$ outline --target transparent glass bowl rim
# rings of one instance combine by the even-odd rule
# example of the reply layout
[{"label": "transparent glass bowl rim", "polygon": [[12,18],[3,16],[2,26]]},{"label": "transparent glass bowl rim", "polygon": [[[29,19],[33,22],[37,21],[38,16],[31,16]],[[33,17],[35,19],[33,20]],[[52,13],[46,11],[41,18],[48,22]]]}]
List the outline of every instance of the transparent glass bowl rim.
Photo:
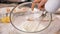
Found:
[{"label": "transparent glass bowl rim", "polygon": [[52,13],[50,13],[50,18],[51,18],[49,22],[48,26],[47,26],[43,29],[39,31],[31,32],[29,32],[23,31],[17,28],[13,23],[11,19],[12,11],[13,13],[14,9],[20,6],[31,3],[33,2],[26,2],[21,4],[20,4],[12,9],[10,13],[10,22],[13,27],[18,30],[25,33],[37,33],[42,31],[48,28],[50,25],[52,21]]}]

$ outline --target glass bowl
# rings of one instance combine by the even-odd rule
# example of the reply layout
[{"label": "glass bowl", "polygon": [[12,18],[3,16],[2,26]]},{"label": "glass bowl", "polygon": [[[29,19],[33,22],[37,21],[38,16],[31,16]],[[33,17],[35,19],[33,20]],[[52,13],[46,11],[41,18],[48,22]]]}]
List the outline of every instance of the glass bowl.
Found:
[{"label": "glass bowl", "polygon": [[[12,10],[10,13],[10,21],[13,27],[20,31],[28,33],[35,33],[43,31],[48,28],[51,23],[52,19],[52,14],[47,12],[46,14],[46,11],[42,11],[37,8],[37,4],[35,7],[33,11],[32,10],[31,8],[32,2],[26,2],[21,4],[20,4],[14,8]],[[16,12],[13,10],[17,9],[19,11]],[[44,15],[43,16],[43,14],[44,14]]]}]

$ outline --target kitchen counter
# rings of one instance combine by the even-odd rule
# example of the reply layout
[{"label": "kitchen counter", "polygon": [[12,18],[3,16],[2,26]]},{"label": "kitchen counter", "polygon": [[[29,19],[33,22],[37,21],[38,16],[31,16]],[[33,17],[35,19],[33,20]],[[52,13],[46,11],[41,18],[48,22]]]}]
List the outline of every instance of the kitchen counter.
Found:
[{"label": "kitchen counter", "polygon": [[[53,17],[54,21],[52,21],[51,25],[45,30],[41,32],[37,33],[24,33],[17,30],[9,23],[8,24],[0,23],[0,34],[57,34],[56,31],[57,33],[60,28],[60,15],[57,15],[53,14]],[[0,4],[0,8],[8,6],[16,6],[16,4]]]},{"label": "kitchen counter", "polygon": [[15,3],[11,4],[4,4],[0,3],[0,8],[3,7],[14,7],[18,5],[19,4],[13,4]]}]

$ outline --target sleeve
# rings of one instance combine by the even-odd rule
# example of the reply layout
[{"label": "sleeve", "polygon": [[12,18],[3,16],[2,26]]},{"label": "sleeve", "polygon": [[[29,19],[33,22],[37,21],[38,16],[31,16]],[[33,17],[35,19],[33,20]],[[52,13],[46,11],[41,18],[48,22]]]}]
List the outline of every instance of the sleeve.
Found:
[{"label": "sleeve", "polygon": [[60,0],[48,0],[45,5],[46,12],[47,11],[51,13],[53,13],[58,10],[59,7],[60,9]]}]

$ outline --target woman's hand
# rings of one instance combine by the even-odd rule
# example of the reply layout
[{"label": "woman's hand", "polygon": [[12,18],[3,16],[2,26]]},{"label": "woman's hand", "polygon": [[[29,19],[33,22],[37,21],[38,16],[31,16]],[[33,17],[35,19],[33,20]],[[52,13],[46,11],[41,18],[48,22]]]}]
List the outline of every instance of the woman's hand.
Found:
[{"label": "woman's hand", "polygon": [[45,2],[46,4],[47,0],[34,0],[32,4],[32,10],[33,10],[35,5],[38,4],[38,9],[43,10],[44,10]]}]

